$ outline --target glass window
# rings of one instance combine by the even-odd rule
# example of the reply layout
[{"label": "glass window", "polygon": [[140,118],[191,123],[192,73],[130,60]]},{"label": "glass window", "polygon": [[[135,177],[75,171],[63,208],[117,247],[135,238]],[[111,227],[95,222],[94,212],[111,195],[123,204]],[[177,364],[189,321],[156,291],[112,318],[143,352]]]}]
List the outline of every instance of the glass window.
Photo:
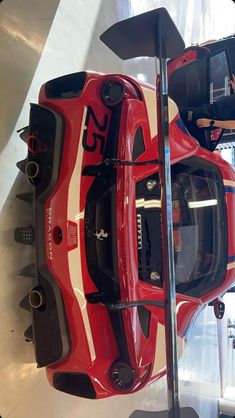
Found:
[{"label": "glass window", "polygon": [[210,102],[212,103],[217,100],[225,96],[230,95],[230,82],[229,84],[230,75],[227,57],[226,53],[227,52],[223,51],[215,55],[210,58]]},{"label": "glass window", "polygon": [[224,198],[223,183],[219,172],[213,164],[206,163],[196,158],[192,158],[182,164],[174,166],[172,172],[173,219],[174,233],[174,250],[177,292],[184,293],[194,296],[199,296],[218,286],[224,278],[226,269],[226,223],[225,214],[226,212]]},{"label": "glass window", "polygon": [[[224,279],[226,271],[227,252],[226,215],[223,181],[219,171],[216,166],[199,158],[192,157],[172,167],[172,190],[173,224],[174,254],[176,277],[176,292],[198,297],[219,286]],[[161,231],[161,214],[160,185],[159,176],[155,174],[137,183],[136,192],[137,238],[139,279],[157,286],[164,286]]]},{"label": "glass window", "polygon": [[[222,98],[231,94],[231,88],[229,78],[230,80],[230,74],[227,55],[225,51],[223,51],[215,55],[210,58],[210,104]],[[229,142],[234,141],[235,137],[235,130],[227,129],[223,132],[222,142]]]}]

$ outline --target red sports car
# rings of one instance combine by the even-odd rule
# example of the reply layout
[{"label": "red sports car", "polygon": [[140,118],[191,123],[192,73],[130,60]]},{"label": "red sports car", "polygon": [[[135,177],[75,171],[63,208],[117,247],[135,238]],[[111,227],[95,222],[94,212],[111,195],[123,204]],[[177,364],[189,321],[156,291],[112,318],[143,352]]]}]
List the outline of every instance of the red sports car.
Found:
[{"label": "red sports car", "polygon": [[[38,368],[46,365],[49,381],[55,388],[68,393],[89,398],[100,398],[118,394],[135,392],[165,372],[165,332],[161,227],[161,202],[159,178],[159,163],[157,151],[158,129],[155,114],[155,89],[124,75],[105,75],[89,72],[80,72],[55,79],[42,86],[38,104],[31,104],[29,128],[27,132],[28,157],[18,165],[33,185],[33,226],[16,229],[15,236],[17,241],[35,245],[35,286],[28,298],[33,319],[32,334]],[[200,308],[227,290],[234,282],[235,256],[235,174],[233,168],[217,154],[204,149],[188,133],[180,118],[176,104],[169,98],[169,107],[174,237],[174,257],[176,277],[178,334],[179,349],[182,349],[182,339]]]}]

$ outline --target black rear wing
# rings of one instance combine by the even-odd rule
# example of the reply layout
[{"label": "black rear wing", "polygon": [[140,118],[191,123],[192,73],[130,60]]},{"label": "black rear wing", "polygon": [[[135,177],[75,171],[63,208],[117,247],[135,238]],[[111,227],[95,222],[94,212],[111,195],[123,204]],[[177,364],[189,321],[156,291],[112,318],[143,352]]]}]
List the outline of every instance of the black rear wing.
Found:
[{"label": "black rear wing", "polygon": [[[163,254],[165,302],[164,304],[166,323],[166,341],[168,400],[168,410],[159,412],[135,411],[130,417],[148,417],[152,416],[160,418],[166,417],[173,418],[194,418],[198,417],[193,408],[180,408],[179,404],[178,387],[178,373],[176,336],[177,332],[176,317],[176,302],[173,239],[171,185],[170,155],[169,136],[168,107],[167,67],[166,62],[167,58],[175,58],[183,53],[185,45],[182,38],[170,16],[165,8],[159,8],[117,23],[112,26],[103,33],[100,38],[111,50],[124,60],[136,57],[145,56],[158,58],[160,66],[159,83],[156,81],[156,92],[157,104],[156,115],[158,122],[158,151],[161,162],[160,167],[162,220]],[[154,304],[159,305],[159,301],[152,301]],[[134,301],[139,304],[142,301]]]},{"label": "black rear wing", "polygon": [[175,58],[183,52],[185,45],[183,40],[170,16],[165,8],[159,8],[131,18],[124,20],[113,25],[104,32],[100,37],[101,41],[105,43],[114,53],[124,60],[143,56],[163,58]]}]

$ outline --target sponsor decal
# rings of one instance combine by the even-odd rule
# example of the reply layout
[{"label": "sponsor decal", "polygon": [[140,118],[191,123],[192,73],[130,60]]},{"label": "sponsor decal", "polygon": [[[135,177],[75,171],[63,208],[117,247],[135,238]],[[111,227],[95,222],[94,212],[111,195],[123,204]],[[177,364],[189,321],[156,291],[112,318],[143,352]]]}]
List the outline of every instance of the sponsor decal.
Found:
[{"label": "sponsor decal", "polygon": [[109,234],[108,233],[103,230],[105,229],[100,229],[98,230],[94,233],[93,234],[96,238],[96,239],[101,241],[107,238]]},{"label": "sponsor decal", "polygon": [[142,223],[141,214],[137,214],[137,236],[138,250],[141,250],[142,248]]},{"label": "sponsor decal", "polygon": [[85,151],[94,152],[98,151],[101,155],[103,155],[106,136],[107,135],[108,121],[108,114],[103,114],[101,120],[90,105],[88,106],[87,111],[84,128],[82,136],[82,145]]},{"label": "sponsor decal", "polygon": [[77,229],[77,225],[75,222],[69,221],[68,220],[67,227],[67,231],[68,249],[69,251],[75,249],[78,245],[78,238]]},{"label": "sponsor decal", "polygon": [[53,246],[52,241],[53,243],[52,228],[52,208],[50,207],[46,209],[46,235],[47,245],[46,243],[47,251],[47,256],[49,260],[53,260]]}]

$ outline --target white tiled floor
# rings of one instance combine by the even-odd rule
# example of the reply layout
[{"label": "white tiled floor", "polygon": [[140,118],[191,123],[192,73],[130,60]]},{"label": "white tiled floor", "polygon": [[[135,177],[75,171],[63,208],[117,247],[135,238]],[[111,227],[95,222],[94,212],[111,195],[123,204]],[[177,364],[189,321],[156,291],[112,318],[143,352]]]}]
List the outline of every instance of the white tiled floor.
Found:
[{"label": "white tiled floor", "polygon": [[[113,23],[125,17],[161,6],[167,7],[185,40],[186,45],[235,33],[235,5],[229,0],[202,0],[67,0],[44,2],[22,0],[20,8],[13,0],[7,0],[0,4],[0,29],[5,36],[1,53],[1,62],[0,81],[3,94],[0,98],[0,106],[2,117],[0,133],[0,232],[1,291],[0,297],[1,333],[0,356],[0,414],[2,418],[59,418],[128,417],[134,409],[157,410],[166,407],[166,395],[164,378],[135,395],[118,397],[100,401],[89,401],[62,394],[51,388],[46,381],[44,370],[37,370],[33,362],[33,349],[31,345],[24,342],[23,332],[30,322],[29,315],[18,308],[18,303],[31,287],[30,279],[15,276],[17,270],[32,260],[31,250],[13,243],[13,229],[19,224],[27,223],[30,218],[30,209],[27,204],[16,200],[14,196],[26,187],[21,175],[17,175],[16,162],[25,156],[25,147],[14,131],[19,128],[26,125],[28,121],[29,101],[36,101],[39,88],[43,81],[65,73],[87,69],[106,72],[125,72],[135,75],[142,74],[149,81],[153,81],[153,65],[150,59],[141,59],[122,62],[109,51],[99,40],[99,34]],[[217,400],[220,394],[216,323],[212,313],[212,308],[208,307],[200,316],[194,325],[188,338],[183,357],[180,361],[181,395],[182,405],[194,405],[201,418],[216,418]],[[58,3],[58,9],[48,37],[46,37]],[[24,104],[24,96],[30,88]]]}]

